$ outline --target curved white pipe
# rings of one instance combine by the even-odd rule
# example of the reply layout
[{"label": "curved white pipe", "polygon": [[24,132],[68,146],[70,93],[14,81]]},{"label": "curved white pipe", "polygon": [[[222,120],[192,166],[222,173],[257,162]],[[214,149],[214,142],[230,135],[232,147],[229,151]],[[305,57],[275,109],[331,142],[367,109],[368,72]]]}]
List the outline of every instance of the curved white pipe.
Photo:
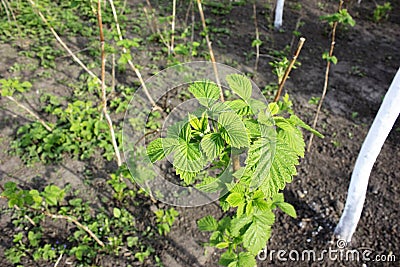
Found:
[{"label": "curved white pipe", "polygon": [[340,238],[350,242],[355,231],[361,215],[366,194],[370,173],[384,143],[400,112],[400,69],[399,69],[387,93],[362,146],[353,171],[350,184],[348,191],[348,195],[343,213],[335,230],[335,234]]}]

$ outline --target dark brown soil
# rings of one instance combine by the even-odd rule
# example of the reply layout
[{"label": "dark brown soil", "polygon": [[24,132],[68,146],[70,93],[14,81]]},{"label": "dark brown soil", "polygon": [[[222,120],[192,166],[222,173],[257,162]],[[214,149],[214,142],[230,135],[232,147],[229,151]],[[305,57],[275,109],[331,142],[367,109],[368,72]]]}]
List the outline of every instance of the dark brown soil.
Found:
[{"label": "dark brown soil", "polygon": [[[338,59],[338,64],[332,66],[329,77],[329,88],[318,124],[317,129],[325,135],[324,139],[315,138],[311,149],[298,167],[298,175],[285,191],[286,200],[296,208],[298,218],[294,219],[278,211],[271,239],[268,244],[268,251],[289,250],[299,251],[314,250],[318,256],[325,249],[337,249],[332,234],[344,207],[351,175],[359,150],[383,98],[399,66],[400,58],[400,1],[391,1],[393,8],[388,19],[376,24],[372,19],[375,2],[365,0],[359,5],[354,1],[345,4],[356,23],[355,27],[339,27],[334,53]],[[288,0],[285,4],[283,31],[277,32],[270,28],[272,15],[267,7],[273,1],[258,1],[257,14],[260,38],[263,42],[258,72],[252,77],[261,89],[275,79],[269,63],[273,58],[266,56],[274,50],[283,50],[287,44],[294,50],[297,42],[292,33],[299,21],[305,23],[297,30],[307,39],[299,59],[301,66],[293,71],[285,87],[294,102],[295,111],[310,125],[315,115],[316,106],[308,103],[309,98],[320,96],[323,87],[326,62],[320,57],[330,46],[330,27],[319,20],[319,16],[331,13],[337,9],[336,1],[322,1],[312,0],[302,1],[300,9],[295,6],[299,1]],[[321,261],[282,261],[274,255],[264,260],[258,260],[258,266],[362,266],[397,266],[400,259],[400,227],[399,223],[400,183],[399,165],[400,151],[400,124],[398,120],[384,146],[371,173],[366,200],[360,222],[349,248],[361,250],[367,248],[375,255],[395,255],[397,262],[368,262],[325,259]],[[37,188],[45,180],[62,186],[68,183],[87,192],[96,199],[100,190],[83,183],[84,163],[68,160],[58,166],[45,166],[38,164],[28,168],[17,158],[7,154],[9,143],[19,125],[27,122],[22,112],[4,99],[0,99],[1,110],[0,135],[0,181],[17,180],[24,185]],[[210,267],[217,266],[220,251],[201,246],[210,236],[197,230],[196,221],[206,215],[211,214],[218,218],[222,216],[221,209],[215,203],[197,208],[176,208],[181,214],[166,239],[153,240],[165,266],[169,267],[204,266]],[[227,15],[214,15],[206,8],[206,15],[216,27],[229,28],[230,34],[213,34],[212,38],[217,61],[233,66],[245,72],[253,72],[255,56],[249,54],[255,50],[250,43],[255,38],[252,5],[247,4],[243,6],[235,6]],[[11,266],[4,258],[4,249],[11,247],[13,230],[8,213],[0,213],[0,225],[3,233],[0,237],[0,266]],[[16,51],[7,44],[0,44],[0,76],[9,77],[7,70],[17,58]],[[55,90],[65,96],[65,89],[50,80],[37,79],[35,86],[42,85],[41,91],[53,85]],[[80,69],[71,64],[61,75],[76,77]],[[25,100],[34,107],[38,97],[32,96]],[[93,165],[99,170],[105,167],[104,163],[96,161]],[[104,183],[105,173],[99,171],[98,180]],[[186,8],[180,14],[180,21],[184,20]],[[127,266],[121,260],[113,266]],[[145,67],[147,61],[137,63]]]}]

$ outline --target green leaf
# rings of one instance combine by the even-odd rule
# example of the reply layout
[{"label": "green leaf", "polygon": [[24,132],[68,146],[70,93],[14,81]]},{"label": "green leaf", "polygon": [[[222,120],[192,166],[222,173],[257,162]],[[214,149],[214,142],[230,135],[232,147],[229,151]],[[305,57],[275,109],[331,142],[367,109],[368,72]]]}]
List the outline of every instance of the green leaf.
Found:
[{"label": "green leaf", "polygon": [[214,217],[210,215],[207,216],[202,218],[203,219],[198,220],[197,224],[200,231],[216,231],[218,227],[218,223]]},{"label": "green leaf", "polygon": [[287,120],[291,123],[296,126],[298,126],[308,131],[321,138],[324,138],[324,136],[316,130],[312,128],[312,127],[308,125],[304,122],[297,116],[295,115],[291,115],[289,119]]},{"label": "green leaf", "polygon": [[180,169],[176,169],[176,174],[178,174],[183,181],[184,181],[186,185],[190,185],[195,181],[196,175],[197,177],[198,172],[194,172],[186,171]]},{"label": "green leaf", "polygon": [[38,205],[39,206],[42,202],[43,198],[40,195],[39,191],[35,190],[33,190],[33,189],[29,191],[29,193],[31,196],[36,205]]},{"label": "green leaf", "polygon": [[228,266],[230,263],[235,261],[237,256],[236,255],[236,254],[228,250],[229,251],[227,251],[221,255],[219,262],[220,265],[224,266]]},{"label": "green leaf", "polygon": [[116,218],[120,218],[121,214],[121,210],[119,208],[115,207],[114,206],[113,213],[114,217]]},{"label": "green leaf", "polygon": [[231,220],[231,232],[234,237],[238,237],[240,234],[240,230],[244,228],[247,225],[252,222],[252,216],[242,215],[238,217]]},{"label": "green leaf", "polygon": [[200,118],[198,118],[192,114],[189,113],[188,115],[189,119],[189,122],[191,126],[192,126],[194,130],[201,131],[202,131],[202,124],[199,119]]},{"label": "green leaf", "polygon": [[269,111],[271,115],[276,115],[279,111],[279,105],[275,102],[270,103],[268,105]]},{"label": "green leaf", "polygon": [[265,211],[261,212],[261,211],[254,214],[251,224],[244,234],[243,239],[243,243],[244,247],[248,249],[248,250],[252,255],[256,255],[260,250],[264,248],[270,236],[271,232],[271,226],[274,222],[275,218],[274,214],[270,211],[266,212]]},{"label": "green leaf", "polygon": [[190,85],[188,90],[194,95],[201,105],[205,106],[209,108],[213,105],[212,104],[218,100],[220,95],[220,90],[218,86],[216,84],[209,81],[205,81],[201,82],[196,82]]},{"label": "green leaf", "polygon": [[226,200],[232,207],[236,207],[240,205],[245,203],[244,195],[240,193],[235,192],[230,194],[229,195]]},{"label": "green leaf", "polygon": [[208,160],[212,160],[219,156],[220,154],[224,149],[224,141],[220,133],[212,133],[208,134],[203,137],[200,143],[202,149],[206,155]]},{"label": "green leaf", "polygon": [[220,128],[222,138],[230,145],[237,148],[245,147],[249,147],[249,138],[248,138],[245,126],[240,117],[236,113],[230,112],[224,112],[219,116],[218,121]]},{"label": "green leaf", "polygon": [[161,138],[158,138],[149,143],[146,149],[147,149],[147,154],[149,157],[151,162],[153,163],[159,160],[162,160],[165,156],[164,150]]},{"label": "green leaf", "polygon": [[262,189],[264,193],[266,198],[272,197],[285,187],[286,183],[292,182],[292,177],[297,174],[296,168],[295,166],[299,164],[298,157],[297,153],[291,148],[288,145],[282,138],[278,137],[274,156],[271,167],[269,173],[267,177],[263,182],[260,188]]},{"label": "green leaf", "polygon": [[227,248],[229,246],[229,242],[221,242],[215,245],[215,247],[219,249]]},{"label": "green leaf", "polygon": [[252,91],[252,85],[249,79],[243,75],[237,74],[231,74],[226,77],[226,79],[228,83],[230,88],[240,97],[244,100],[247,101],[250,99]]},{"label": "green leaf", "polygon": [[252,41],[252,47],[254,47],[262,45],[262,41],[260,39],[256,39]]},{"label": "green leaf", "polygon": [[181,171],[190,172],[198,172],[203,169],[206,162],[200,149],[200,145],[195,143],[189,143],[182,141],[180,141],[178,146],[175,149],[174,159],[173,164],[176,169],[180,169]]},{"label": "green leaf", "polygon": [[149,143],[147,147],[146,146],[147,154],[152,163],[157,162],[155,161],[162,160],[165,156],[169,155],[178,144],[178,141],[174,139],[170,138],[158,138]]},{"label": "green leaf", "polygon": [[250,184],[250,188],[256,188],[261,185],[264,180],[268,177],[273,160],[274,148],[274,144],[272,140],[265,138],[261,138],[255,141],[254,141],[250,148],[248,152],[248,156],[245,161],[247,170],[253,170],[252,179]]},{"label": "green leaf", "polygon": [[296,212],[293,206],[290,204],[284,201],[284,195],[281,193],[277,193],[279,194],[274,195],[272,199],[272,207],[274,210],[275,206],[276,206],[280,208],[283,212],[294,218],[298,217],[297,216]]},{"label": "green leaf", "polygon": [[285,202],[281,202],[279,203],[275,203],[283,212],[294,218],[297,218],[296,210],[295,209],[291,204]]},{"label": "green leaf", "polygon": [[298,156],[303,157],[304,157],[305,149],[305,144],[302,132],[295,126],[289,122],[289,121],[282,117],[275,117],[275,120],[276,126],[280,128],[278,132],[278,137],[281,137],[289,146],[291,148],[295,151]]},{"label": "green leaf", "polygon": [[196,188],[201,191],[209,193],[216,192],[224,188],[223,185],[222,186],[219,178],[218,178],[207,176],[198,184],[195,185]]},{"label": "green leaf", "polygon": [[238,266],[243,267],[253,267],[257,265],[254,255],[251,254],[247,252],[241,252],[240,254],[239,252],[238,262]]},{"label": "green leaf", "polygon": [[48,205],[53,206],[57,205],[64,197],[65,192],[58,187],[54,185],[49,185],[45,187],[44,192],[42,192],[42,196],[43,196],[45,200]]}]

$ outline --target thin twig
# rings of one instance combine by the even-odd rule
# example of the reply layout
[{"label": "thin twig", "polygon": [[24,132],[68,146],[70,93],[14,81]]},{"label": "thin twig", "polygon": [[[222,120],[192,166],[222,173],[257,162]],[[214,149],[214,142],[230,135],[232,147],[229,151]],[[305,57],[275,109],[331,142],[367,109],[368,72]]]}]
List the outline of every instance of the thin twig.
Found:
[{"label": "thin twig", "polygon": [[274,102],[277,102],[279,99],[285,83],[298,57],[305,41],[305,38],[301,37],[299,41],[298,46],[290,63],[285,72],[281,82],[280,82],[277,93],[276,94],[274,100]]},{"label": "thin twig", "polygon": [[63,253],[61,253],[54,266],[55,267],[57,267],[61,260],[63,256]]},{"label": "thin twig", "polygon": [[50,132],[53,130],[50,126],[35,113],[27,107],[21,103],[13,97],[11,96],[7,96],[8,99],[12,101],[20,107],[26,111],[31,115],[38,121]]},{"label": "thin twig", "polygon": [[105,246],[103,242],[86,226],[81,224],[80,222],[73,218],[69,216],[64,215],[52,214],[47,211],[45,211],[42,213],[49,217],[55,219],[64,219],[69,221],[73,223],[85,231],[102,247],[104,247]]},{"label": "thin twig", "polygon": [[[191,33],[190,44],[191,44],[190,51],[191,56],[193,53],[193,48],[194,36],[195,20],[195,12],[193,7],[192,6],[191,17]],[[192,5],[192,2],[191,3]]]},{"label": "thin twig", "polygon": [[5,0],[1,0],[2,3],[4,7],[8,21],[11,22],[10,15],[8,8],[5,2],[3,1]]},{"label": "thin twig", "polygon": [[[155,102],[149,93],[146,85],[139,70],[136,68],[131,60],[128,60],[128,63],[138,78],[145,93],[153,108],[162,111],[162,110]],[[123,39],[118,20],[118,18],[113,0],[109,0],[111,6],[114,19],[115,23],[116,23],[117,31],[119,38],[120,41],[123,41]],[[126,48],[122,47],[124,53],[128,52],[127,51]]]},{"label": "thin twig", "polygon": [[115,59],[115,55],[113,52],[112,57],[112,74],[111,72],[112,76],[111,89],[111,93],[114,93],[115,91],[116,82],[115,81],[115,64],[116,66],[115,62],[116,64]]},{"label": "thin twig", "polygon": [[218,86],[220,90],[220,99],[223,103],[224,101],[224,97],[223,92],[220,81],[218,73],[217,66],[214,55],[212,47],[212,44],[209,38],[207,27],[206,25],[204,13],[202,7],[201,0],[197,0],[198,7],[202,23],[204,34],[205,32],[205,36],[210,55],[211,60],[212,62],[216,80]]},{"label": "thin twig", "polygon": [[174,41],[175,27],[176,11],[176,0],[173,0],[173,11],[172,15],[171,32],[171,38],[170,49],[168,53],[170,55],[174,50]]},{"label": "thin twig", "polygon": [[190,1],[189,5],[186,12],[184,23],[184,24],[186,28],[188,24],[189,14],[193,7],[193,1]]},{"label": "thin twig", "polygon": [[56,39],[61,45],[71,56],[90,76],[94,78],[99,82],[101,82],[101,81],[93,72],[89,70],[83,62],[76,56],[62,40],[60,37],[41,12],[38,8],[36,4],[33,0],[28,0],[32,6],[32,7],[36,8],[37,12],[42,20],[49,28],[52,33],[55,37]]},{"label": "thin twig", "polygon": [[107,108],[106,86],[105,85],[105,65],[106,61],[105,52],[105,43],[104,38],[102,18],[101,7],[101,0],[98,0],[98,19],[100,36],[101,50],[101,78],[102,84],[101,82],[102,98],[102,106],[103,112],[110,130],[111,135],[111,139],[117,159],[117,163],[118,167],[122,166],[122,161],[120,153],[117,142],[116,141],[114,129],[112,121],[108,113]]},{"label": "thin twig", "polygon": [[257,39],[256,48],[256,59],[254,69],[255,72],[257,72],[259,60],[260,53],[259,36],[259,32],[256,14],[256,4],[254,1],[253,6],[253,14],[255,27],[256,41]]},{"label": "thin twig", "polygon": [[[317,109],[312,126],[315,129],[318,121],[320,111],[327,92],[328,86],[330,68],[331,64],[330,60],[327,60],[325,75],[324,85],[322,93],[318,104]],[[332,26],[331,43],[329,53],[329,57],[332,57],[333,55],[334,48],[335,44],[335,40],[336,30],[338,23],[339,22],[335,21]],[[308,144],[307,148],[307,152],[310,152],[314,135],[310,135]],[[342,10],[343,1],[341,0],[339,3],[338,11]]]}]

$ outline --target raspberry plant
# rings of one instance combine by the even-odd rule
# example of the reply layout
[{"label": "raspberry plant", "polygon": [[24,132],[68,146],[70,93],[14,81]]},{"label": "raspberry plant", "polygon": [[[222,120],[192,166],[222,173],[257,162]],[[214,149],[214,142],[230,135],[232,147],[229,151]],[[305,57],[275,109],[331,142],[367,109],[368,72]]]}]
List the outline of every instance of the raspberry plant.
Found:
[{"label": "raspberry plant", "polygon": [[296,175],[296,167],[299,163],[299,158],[304,156],[305,144],[301,128],[305,129],[318,136],[323,137],[294,114],[289,96],[285,95],[282,101],[267,104],[252,97],[252,85],[249,79],[239,73],[226,76],[226,82],[238,98],[223,102],[219,101],[220,91],[219,87],[210,81],[196,82],[189,86],[189,90],[202,107],[187,115],[187,119],[178,122],[168,128],[166,135],[149,143],[147,150],[150,160],[154,162],[170,157],[176,172],[185,183],[205,192],[220,192],[220,206],[224,212],[235,209],[234,216],[227,215],[218,221],[210,215],[198,220],[199,230],[212,232],[208,245],[227,250],[222,255],[219,263],[224,266],[254,266],[257,253],[265,246],[270,236],[275,217],[273,210],[279,208],[292,217],[297,217],[294,207],[285,201],[281,191]]}]

